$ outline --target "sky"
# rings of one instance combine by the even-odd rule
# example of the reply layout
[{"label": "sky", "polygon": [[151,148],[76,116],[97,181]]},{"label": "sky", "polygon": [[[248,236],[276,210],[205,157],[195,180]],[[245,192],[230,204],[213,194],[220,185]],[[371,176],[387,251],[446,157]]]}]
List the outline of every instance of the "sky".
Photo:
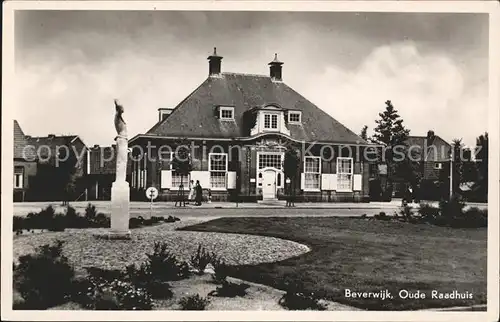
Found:
[{"label": "sky", "polygon": [[488,88],[488,18],[486,14],[310,12],[237,12],[99,11],[17,11],[15,18],[15,51],[16,107],[14,115],[27,135],[42,136],[49,134],[78,134],[88,146],[113,144],[116,133],[113,124],[115,97],[123,104],[130,138],[149,129],[158,121],[158,108],[174,107],[208,77],[207,57],[215,46],[222,57],[222,71],[269,75],[268,65],[276,52],[283,63],[283,81],[357,134],[365,124],[371,134],[379,113],[383,111],[386,100],[391,100],[412,135],[425,135],[429,129],[448,141],[459,137],[467,146],[474,146],[476,137],[487,131]]}]

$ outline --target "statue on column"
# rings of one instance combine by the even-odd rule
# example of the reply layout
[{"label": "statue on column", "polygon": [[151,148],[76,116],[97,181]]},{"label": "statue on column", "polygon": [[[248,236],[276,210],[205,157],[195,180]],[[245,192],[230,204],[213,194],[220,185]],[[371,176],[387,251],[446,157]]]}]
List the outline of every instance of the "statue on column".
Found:
[{"label": "statue on column", "polygon": [[126,179],[126,172],[128,157],[128,147],[127,128],[126,123],[123,118],[124,109],[122,105],[121,106],[115,98],[114,102],[116,111],[114,121],[115,128],[117,132],[117,135],[115,139],[116,143],[116,177],[115,182],[124,182]]},{"label": "statue on column", "polygon": [[124,109],[122,105],[121,106],[116,99],[114,101],[116,113],[115,114],[114,123],[117,134],[115,138],[116,144],[116,178],[112,185],[111,194],[111,226],[110,237],[119,239],[124,238],[130,238],[129,222],[130,216],[129,209],[130,191],[129,184],[126,180],[127,165],[128,159],[128,149],[127,128],[126,123],[123,118]]}]

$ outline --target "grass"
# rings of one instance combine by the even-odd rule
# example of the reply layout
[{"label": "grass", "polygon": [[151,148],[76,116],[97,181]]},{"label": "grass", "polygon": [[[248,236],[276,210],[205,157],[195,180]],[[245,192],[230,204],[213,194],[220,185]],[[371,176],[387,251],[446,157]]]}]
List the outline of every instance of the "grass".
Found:
[{"label": "grass", "polygon": [[[253,265],[241,265],[232,267],[229,275],[243,279],[272,286],[286,291],[290,284],[300,284],[305,291],[314,292],[330,300],[364,309],[379,310],[409,310],[482,304],[486,303],[486,243],[487,229],[460,229],[403,223],[350,218],[326,217],[268,217],[266,218],[222,218],[191,226],[181,228],[181,230],[207,231],[231,233],[241,233],[284,238],[308,245],[313,250],[308,253],[278,262]],[[376,292],[388,289],[395,298],[389,300],[345,298],[344,293],[345,289],[360,292]],[[431,290],[442,292],[451,292],[455,290],[462,293],[468,292],[473,294],[473,299],[431,299]],[[400,299],[397,294],[402,290],[426,292],[426,299]]]}]

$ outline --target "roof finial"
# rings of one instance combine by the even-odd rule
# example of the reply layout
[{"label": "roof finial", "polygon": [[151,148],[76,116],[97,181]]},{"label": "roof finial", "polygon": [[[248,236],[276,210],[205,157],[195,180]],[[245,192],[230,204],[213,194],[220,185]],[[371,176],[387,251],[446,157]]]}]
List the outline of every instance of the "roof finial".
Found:
[{"label": "roof finial", "polygon": [[214,47],[214,54],[212,55],[217,56],[216,47]]},{"label": "roof finial", "polygon": [[277,57],[277,53],[275,53],[275,60],[279,59]]}]

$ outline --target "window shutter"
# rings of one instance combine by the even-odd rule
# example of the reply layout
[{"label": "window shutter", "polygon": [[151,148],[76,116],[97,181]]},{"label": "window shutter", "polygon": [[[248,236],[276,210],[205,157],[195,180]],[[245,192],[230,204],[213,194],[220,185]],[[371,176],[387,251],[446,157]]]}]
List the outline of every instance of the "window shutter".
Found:
[{"label": "window shutter", "polygon": [[353,190],[356,191],[361,191],[362,185],[362,175],[360,174],[354,174],[354,180],[353,186],[354,186]]},{"label": "window shutter", "polygon": [[305,173],[301,173],[301,177],[300,188],[303,190],[305,186]]},{"label": "window shutter", "polygon": [[330,174],[321,174],[321,190],[331,190],[330,185]]},{"label": "window shutter", "polygon": [[195,185],[196,183],[197,179],[198,180],[203,189],[209,189],[210,187],[210,172],[208,171],[191,171],[191,180],[195,181],[194,182]]},{"label": "window shutter", "polygon": [[228,172],[227,173],[227,189],[236,189],[236,172],[232,171]]},{"label": "window shutter", "polygon": [[172,178],[172,171],[170,170],[162,170],[161,173],[161,188],[164,189],[169,189],[171,188]]},{"label": "window shutter", "polygon": [[332,190],[336,191],[337,189],[337,174],[330,174],[329,186],[330,190]]}]

